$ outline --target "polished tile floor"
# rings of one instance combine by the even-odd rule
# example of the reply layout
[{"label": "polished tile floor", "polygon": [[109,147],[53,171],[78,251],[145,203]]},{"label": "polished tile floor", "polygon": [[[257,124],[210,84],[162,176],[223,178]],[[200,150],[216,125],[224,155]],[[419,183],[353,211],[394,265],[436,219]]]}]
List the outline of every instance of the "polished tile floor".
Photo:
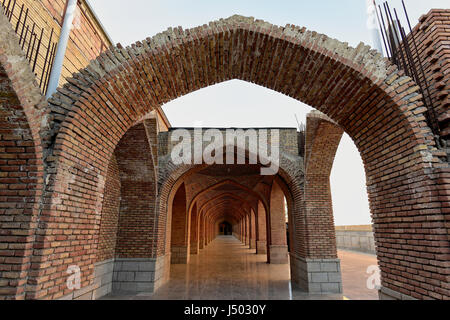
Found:
[{"label": "polished tile floor", "polygon": [[[351,286],[349,293],[355,297],[346,297],[346,285],[344,281],[344,295],[310,295],[298,289],[291,287],[289,271],[289,265],[276,265],[266,264],[266,255],[256,255],[254,250],[250,250],[234,237],[220,236],[214,240],[211,244],[197,255],[193,255],[188,265],[172,265],[170,281],[153,294],[149,293],[141,293],[131,296],[110,295],[102,299],[165,300],[292,300],[325,299],[341,300],[347,298],[356,299],[360,293],[364,291],[366,281],[361,274],[358,278],[364,282]],[[367,267],[361,266],[357,272],[365,271]],[[376,299],[376,294],[374,290],[372,299]],[[342,257],[347,258],[347,254]]]}]

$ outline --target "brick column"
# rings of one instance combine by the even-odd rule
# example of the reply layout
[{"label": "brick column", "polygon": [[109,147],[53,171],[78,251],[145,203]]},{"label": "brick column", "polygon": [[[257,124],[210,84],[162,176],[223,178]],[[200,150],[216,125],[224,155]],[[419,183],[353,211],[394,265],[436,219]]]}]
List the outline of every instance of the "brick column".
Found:
[{"label": "brick column", "polygon": [[253,209],[251,209],[250,214],[250,249],[256,249],[256,215]]},{"label": "brick column", "polygon": [[284,194],[280,186],[274,181],[272,187],[270,198],[270,231],[268,250],[268,262],[272,264],[283,264],[288,262],[288,251],[286,233],[286,226],[285,209]]},{"label": "brick column", "polygon": [[200,213],[199,222],[199,249],[203,249],[205,247],[204,232],[204,215]]},{"label": "brick column", "polygon": [[336,239],[333,215],[330,182],[330,175],[336,151],[344,131],[323,114],[315,112],[308,115],[307,119],[305,157],[305,197],[302,209],[306,218],[306,230],[305,235],[306,255],[301,257],[292,252],[290,255],[291,259],[291,277],[295,283],[304,289],[312,293],[342,293],[340,261],[337,257]]},{"label": "brick column", "polygon": [[172,218],[171,251],[171,264],[186,264],[189,262],[190,250],[190,242],[189,244],[190,236],[190,221],[189,216],[186,209],[186,194],[184,185],[185,184],[181,185],[174,198],[172,208]]},{"label": "brick column", "polygon": [[267,240],[266,236],[267,232],[266,225],[266,211],[262,202],[258,200],[257,219],[257,230],[256,249],[256,253],[259,254],[267,254]]},{"label": "brick column", "polygon": [[190,253],[193,254],[198,254],[199,252],[199,222],[197,210],[197,204],[195,204],[192,209],[190,218],[191,220],[191,225],[190,246]]}]

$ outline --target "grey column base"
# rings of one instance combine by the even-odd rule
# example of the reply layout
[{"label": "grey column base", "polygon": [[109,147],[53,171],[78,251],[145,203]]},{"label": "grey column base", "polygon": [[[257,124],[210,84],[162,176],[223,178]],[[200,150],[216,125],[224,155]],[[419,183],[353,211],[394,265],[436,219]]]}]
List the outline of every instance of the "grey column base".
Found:
[{"label": "grey column base", "polygon": [[154,292],[169,279],[170,273],[170,254],[162,257],[145,259],[120,259],[120,258],[105,260],[94,265],[94,278],[93,283],[89,285],[60,298],[58,300],[96,300],[112,292],[116,292],[120,294],[135,294],[139,292]]},{"label": "grey column base", "polygon": [[385,287],[381,287],[378,292],[379,294],[379,299],[382,300],[418,300],[415,298],[410,296],[393,290]]},{"label": "grey column base", "polygon": [[190,250],[189,246],[173,246],[172,244],[171,251],[171,264],[186,264],[189,262]]},{"label": "grey column base", "polygon": [[290,253],[291,278],[293,283],[303,290],[315,294],[342,294],[342,282],[340,264],[340,259],[306,259],[298,256],[293,253]]},{"label": "grey column base", "polygon": [[267,245],[266,241],[257,241],[256,244],[256,253],[259,254],[267,254]]},{"label": "grey column base", "polygon": [[269,247],[268,262],[271,264],[286,264],[289,262],[288,253],[288,246],[286,245],[270,245]]},{"label": "grey column base", "polygon": [[163,284],[168,280],[170,269],[168,263],[170,260],[170,254],[164,257],[136,259],[132,258],[128,259],[121,258],[116,260],[114,268],[113,281],[112,287],[113,292],[122,294],[144,292],[153,293]]}]

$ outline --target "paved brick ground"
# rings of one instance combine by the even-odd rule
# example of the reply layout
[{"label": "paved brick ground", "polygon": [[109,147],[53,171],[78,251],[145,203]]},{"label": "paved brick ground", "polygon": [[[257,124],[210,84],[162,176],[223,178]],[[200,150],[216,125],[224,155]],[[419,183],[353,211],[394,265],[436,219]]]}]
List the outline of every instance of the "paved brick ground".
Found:
[{"label": "paved brick ground", "polygon": [[368,266],[377,265],[377,259],[375,255],[350,251],[338,250],[338,256],[341,260],[341,266],[344,296],[349,299],[354,300],[378,300],[378,291],[375,289],[367,289],[367,280],[373,273],[367,273]]}]

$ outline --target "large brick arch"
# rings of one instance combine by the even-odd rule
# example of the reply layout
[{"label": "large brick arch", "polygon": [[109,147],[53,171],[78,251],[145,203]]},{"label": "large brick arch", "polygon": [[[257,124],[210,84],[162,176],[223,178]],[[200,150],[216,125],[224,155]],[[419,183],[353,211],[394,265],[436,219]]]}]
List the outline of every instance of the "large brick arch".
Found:
[{"label": "large brick arch", "polygon": [[44,179],[43,151],[40,132],[47,126],[46,103],[40,91],[25,55],[19,46],[18,39],[11,25],[6,17],[0,12],[0,154],[0,299],[25,299],[27,279],[32,261],[33,249],[45,251],[45,248],[33,246],[33,241],[41,235],[36,232],[36,227],[40,220],[39,211]]},{"label": "large brick arch", "polygon": [[[425,121],[417,85],[409,78],[374,51],[361,43],[356,49],[323,35],[295,26],[278,27],[262,21],[238,16],[233,17],[189,30],[171,29],[125,49],[120,46],[110,49],[74,77],[49,100],[54,118],[52,129],[45,139],[54,142],[47,150],[51,155],[47,158],[48,178],[44,201],[49,204],[45,214],[50,223],[41,226],[37,246],[46,247],[49,243],[48,236],[59,230],[58,217],[64,216],[71,220],[73,230],[88,229],[84,250],[74,253],[74,260],[84,268],[82,285],[87,285],[92,278],[89,257],[95,250],[95,244],[88,240],[99,232],[86,226],[94,225],[101,210],[101,199],[108,162],[121,136],[139,119],[152,110],[173,99],[210,85],[233,79],[245,80],[285,94],[314,107],[329,116],[351,136],[359,150],[365,165],[372,214],[381,249],[380,254],[384,286],[418,298],[429,297],[434,293],[439,292],[435,297],[449,296],[444,284],[449,281],[444,267],[449,247],[441,235],[411,242],[397,237],[398,233],[429,235],[429,219],[439,230],[447,230],[444,207],[445,199],[440,199],[436,187],[439,176],[435,168],[449,166],[433,155],[436,150],[432,134]],[[61,252],[55,252],[50,256],[42,252],[36,252],[36,261],[40,261],[31,281],[38,283],[34,298],[54,298],[60,296],[65,289],[64,249],[70,250],[74,244],[61,243]],[[43,274],[54,265],[61,265],[53,280],[44,281]],[[422,275],[423,281],[418,282],[413,276],[425,265],[433,266]],[[412,261],[408,267],[400,267],[397,260],[389,258],[401,254],[401,261]],[[448,191],[448,184],[444,181],[441,187]],[[417,260],[419,256],[427,256],[427,261]],[[413,228],[408,224],[412,221],[419,224]]]}]

